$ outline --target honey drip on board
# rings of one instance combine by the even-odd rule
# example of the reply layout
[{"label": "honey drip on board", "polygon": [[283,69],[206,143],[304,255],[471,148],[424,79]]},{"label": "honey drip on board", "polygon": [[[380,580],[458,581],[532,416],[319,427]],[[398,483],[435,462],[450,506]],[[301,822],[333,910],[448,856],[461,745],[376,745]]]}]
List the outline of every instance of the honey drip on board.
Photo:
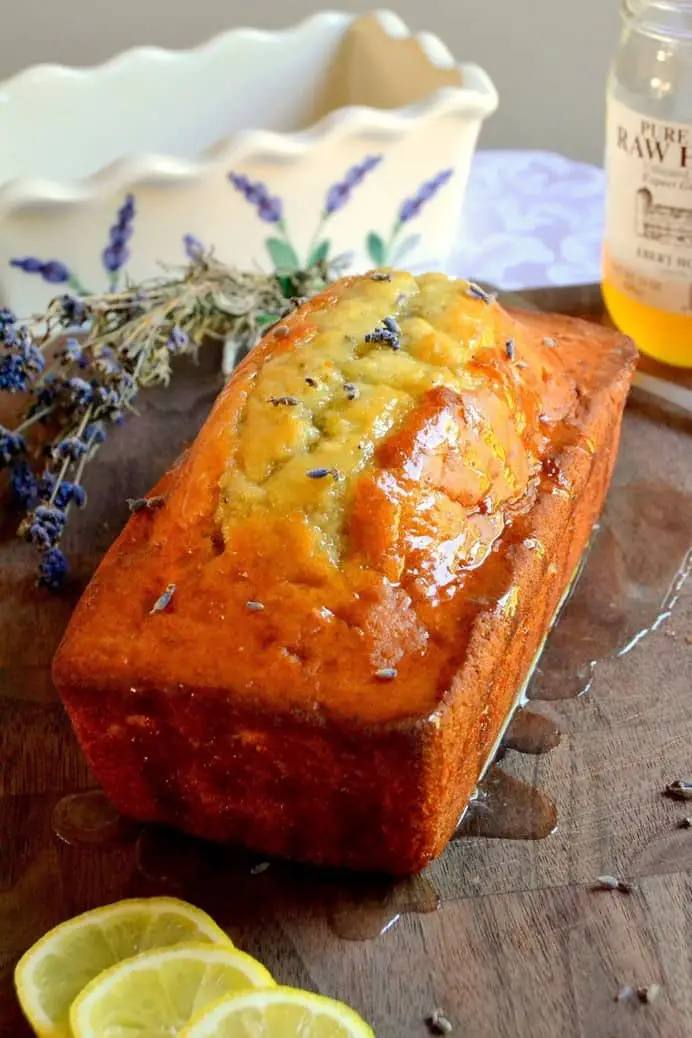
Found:
[{"label": "honey drip on board", "polygon": [[210,843],[165,827],[149,826],[144,829],[137,843],[136,854],[138,871],[146,883],[153,883],[158,891],[188,898],[209,911],[223,926],[225,906],[233,926],[242,926],[246,918],[256,925],[259,916],[267,922],[302,909],[323,914],[336,934],[346,940],[370,939],[385,933],[404,915],[433,913],[440,907],[440,898],[430,881],[423,874],[393,883],[390,878],[296,865],[285,862],[265,861],[242,849]]},{"label": "honey drip on board", "polygon": [[551,799],[539,789],[514,777],[495,764],[488,771],[454,835],[454,841],[466,837],[480,837],[527,840],[544,839],[554,831],[557,825],[557,808]]},{"label": "honey drip on board", "polygon": [[52,817],[53,832],[64,842],[71,845],[80,845],[105,846],[113,844],[131,842],[135,839],[140,827],[135,823],[121,816],[109,802],[101,790],[95,789],[62,797],[55,806]]},{"label": "honey drip on board", "polygon": [[561,731],[557,724],[548,717],[524,707],[516,712],[503,738],[501,746],[503,750],[514,750],[521,753],[533,755],[539,755],[549,752],[559,745],[561,738]]}]

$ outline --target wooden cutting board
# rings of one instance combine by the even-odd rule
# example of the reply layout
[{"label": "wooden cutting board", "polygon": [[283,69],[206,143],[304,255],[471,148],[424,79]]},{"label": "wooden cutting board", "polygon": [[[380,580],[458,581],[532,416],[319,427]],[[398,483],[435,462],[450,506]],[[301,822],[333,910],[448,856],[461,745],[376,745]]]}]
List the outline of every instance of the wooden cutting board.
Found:
[{"label": "wooden cutting board", "polygon": [[[585,661],[616,643],[625,601],[648,600],[667,565],[674,574],[692,540],[692,423],[633,400],[626,415],[623,443],[607,524],[575,598],[593,625],[589,634],[580,615],[563,615],[545,659],[552,699],[531,703],[531,729],[552,732],[550,753],[505,752],[498,796],[514,808],[515,836],[552,827],[544,805],[554,803],[558,828],[544,839],[461,838],[420,877],[398,884],[273,863],[257,870],[258,860],[233,849],[213,848],[158,829],[142,831],[112,816],[98,794],[82,795],[95,787],[49,680],[49,663],[75,601],[101,555],[128,516],[125,500],[147,490],[201,425],[220,386],[216,356],[210,354],[203,369],[183,369],[169,392],[152,391],[140,417],[115,434],[88,475],[89,505],[68,534],[74,577],[64,596],[51,596],[34,588],[31,551],[13,539],[14,519],[0,508],[0,1036],[28,1036],[12,992],[12,968],[18,956],[48,928],[75,913],[122,897],[162,892],[186,897],[208,909],[241,947],[260,958],[282,983],[310,987],[349,1002],[372,1023],[379,1038],[415,1038],[429,1033],[423,1019],[438,1006],[463,1038],[686,1038],[692,1035],[692,830],[677,827],[692,806],[662,796],[667,782],[692,776],[692,579],[681,585],[672,615],[623,656],[598,663],[588,694],[573,699],[575,673],[559,674],[576,646]],[[614,999],[622,986],[661,985],[655,1003]],[[631,894],[593,891],[592,882],[604,873],[629,879]],[[546,308],[574,310],[575,294],[559,290],[538,300]],[[592,297],[580,294],[575,306],[598,317]],[[520,731],[509,745],[530,746]]]}]

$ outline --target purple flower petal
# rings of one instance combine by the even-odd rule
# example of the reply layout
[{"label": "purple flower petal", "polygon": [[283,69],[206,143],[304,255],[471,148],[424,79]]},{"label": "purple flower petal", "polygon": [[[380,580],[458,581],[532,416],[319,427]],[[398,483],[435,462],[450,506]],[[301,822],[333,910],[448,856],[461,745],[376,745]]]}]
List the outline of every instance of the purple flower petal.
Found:
[{"label": "purple flower petal", "polygon": [[199,259],[206,251],[202,242],[193,235],[188,233],[183,238],[183,243],[185,252],[188,258],[194,261]]},{"label": "purple flower petal", "polygon": [[442,171],[423,183],[415,194],[402,203],[399,213],[399,223],[405,223],[417,216],[424,204],[431,199],[451,177],[453,173],[453,168]]},{"label": "purple flower petal", "polygon": [[245,193],[250,187],[250,180],[244,175],[232,172],[228,174],[229,179],[240,192]]},{"label": "purple flower petal", "polygon": [[29,464],[24,458],[13,464],[10,469],[10,484],[13,497],[17,503],[27,509],[31,508],[36,501],[37,491],[37,482]]},{"label": "purple flower petal", "polygon": [[273,223],[278,222],[282,219],[282,201],[277,197],[272,197],[264,184],[258,181],[253,183],[247,176],[230,172],[228,178],[249,203],[256,207],[260,218],[267,222]]},{"label": "purple flower petal", "polygon": [[39,569],[39,577],[38,584],[51,590],[58,590],[62,583],[67,573],[68,568],[67,561],[63,553],[56,547],[51,547],[43,553]]},{"label": "purple flower petal", "polygon": [[245,191],[245,196],[247,200],[253,204],[260,206],[266,203],[269,199],[269,195],[266,187],[262,183],[258,182],[248,186]]},{"label": "purple flower petal", "polygon": [[48,261],[43,266],[41,273],[42,278],[49,283],[62,283],[68,281],[70,277],[70,272],[66,265],[58,261]]},{"label": "purple flower petal", "polygon": [[85,323],[89,317],[89,313],[83,302],[76,296],[66,294],[61,297],[62,310],[64,319],[71,324],[79,326]]},{"label": "purple flower petal", "polygon": [[109,230],[109,244],[102,253],[102,261],[106,269],[111,273],[115,273],[123,267],[129,258],[130,254],[126,246],[133,233],[133,224],[135,213],[135,200],[133,194],[128,194],[123,204],[117,212],[116,221]]},{"label": "purple flower petal", "polygon": [[133,227],[131,223],[124,226],[117,224],[110,229],[109,234],[110,241],[113,246],[122,246],[132,237],[133,231]]},{"label": "purple flower petal", "polygon": [[420,198],[413,198],[405,201],[402,205],[400,210],[399,219],[401,223],[407,222],[415,217],[419,212],[425,200]]},{"label": "purple flower petal", "polygon": [[349,200],[351,190],[362,182],[368,173],[382,161],[382,155],[368,156],[361,162],[351,167],[346,173],[343,179],[330,187],[327,193],[324,209],[325,215],[330,215],[340,209]]},{"label": "purple flower petal", "polygon": [[24,453],[26,448],[24,438],[19,434],[17,434],[10,430],[0,426],[0,468],[8,466],[18,457]]},{"label": "purple flower petal", "polygon": [[334,185],[329,189],[325,205],[325,212],[331,214],[339,210],[348,200],[350,196],[350,186],[345,182]]},{"label": "purple flower petal", "polygon": [[128,260],[129,256],[129,250],[123,246],[110,245],[102,252],[102,260],[105,267],[108,271],[114,273],[120,270]]},{"label": "purple flower petal", "polygon": [[24,258],[14,258],[10,260],[10,265],[27,273],[39,273],[42,271],[44,264],[41,260],[35,257],[28,257]]},{"label": "purple flower petal", "polygon": [[264,221],[272,223],[279,222],[282,218],[282,201],[277,197],[268,197],[259,204],[258,212],[260,216]]}]

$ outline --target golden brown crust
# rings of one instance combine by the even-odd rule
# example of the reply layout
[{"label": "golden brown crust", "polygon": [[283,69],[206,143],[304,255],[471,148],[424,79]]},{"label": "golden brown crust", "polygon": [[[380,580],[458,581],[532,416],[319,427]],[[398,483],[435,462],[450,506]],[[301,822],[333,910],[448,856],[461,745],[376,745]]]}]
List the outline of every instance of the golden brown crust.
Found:
[{"label": "golden brown crust", "polygon": [[[335,491],[336,511],[306,509],[307,521],[273,514],[265,500],[235,524],[219,521],[220,489],[232,463],[246,473],[264,463],[261,453],[239,463],[249,402],[272,358],[313,347],[320,334],[318,315],[328,308],[339,326],[339,305],[351,307],[360,282],[348,279],[288,319],[289,335],[268,336],[233,377],[185,460],[155,488],[168,502],[163,510],[135,515],[101,564],[70,625],[54,665],[54,677],[91,765],[117,807],[138,818],[165,821],[212,838],[238,840],[269,853],[397,873],[417,871],[442,850],[468,798],[588,540],[610,478],[635,351],[623,336],[567,318],[482,311],[483,301],[455,302],[443,312],[448,331],[423,344],[411,334],[410,354],[425,348],[425,362],[449,347],[451,328],[483,326],[493,338],[464,359],[462,377],[471,370],[478,388],[465,389],[453,379],[405,400],[397,421],[373,446],[371,458]],[[153,602],[170,582],[178,586],[169,609],[149,617]],[[501,445],[502,467],[483,446],[489,429]],[[336,561],[320,536],[332,528],[340,531]],[[431,492],[444,517],[426,521],[423,506]],[[441,532],[458,534],[453,557],[440,550]],[[517,342],[511,366],[503,356],[508,336]],[[286,422],[280,418],[281,451],[286,452]],[[420,545],[432,536],[438,554]]]}]

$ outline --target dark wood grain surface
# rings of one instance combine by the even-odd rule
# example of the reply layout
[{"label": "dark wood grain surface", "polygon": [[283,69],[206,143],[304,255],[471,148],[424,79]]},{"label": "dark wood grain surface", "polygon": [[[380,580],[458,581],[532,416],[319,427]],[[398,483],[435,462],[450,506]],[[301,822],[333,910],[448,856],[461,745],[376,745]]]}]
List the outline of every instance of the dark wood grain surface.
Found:
[{"label": "dark wood grain surface", "polygon": [[[89,475],[90,504],[68,534],[74,576],[65,594],[55,597],[34,588],[32,552],[13,539],[14,517],[0,501],[0,1035],[15,1038],[28,1034],[11,991],[15,958],[52,925],[84,909],[133,894],[176,893],[210,909],[239,945],[262,959],[281,982],[313,988],[351,1003],[372,1023],[379,1038],[413,1038],[427,1034],[424,1018],[439,1005],[463,1038],[689,1038],[692,1034],[692,831],[677,827],[692,806],[661,796],[667,782],[692,777],[692,579],[681,587],[674,614],[624,656],[601,662],[588,695],[533,706],[562,730],[561,744],[543,757],[507,752],[502,768],[547,792],[557,805],[558,829],[545,840],[464,839],[450,845],[444,856],[421,876],[392,887],[385,879],[352,878],[274,863],[258,873],[251,858],[231,849],[210,849],[174,834],[123,829],[117,839],[100,844],[67,841],[55,833],[53,811],[63,796],[95,787],[50,683],[48,666],[71,608],[99,558],[127,517],[125,499],[146,491],[200,426],[220,385],[213,355],[202,369],[184,371],[167,394],[153,392],[139,420],[118,431]],[[666,488],[682,511],[692,496],[692,424],[634,401],[626,417],[617,483]],[[652,1005],[614,998],[623,986],[661,985]],[[631,894],[593,891],[591,883],[603,873],[626,877],[632,884]],[[589,311],[588,297],[561,294],[540,298],[540,305]],[[644,568],[653,545],[636,543]]]}]

